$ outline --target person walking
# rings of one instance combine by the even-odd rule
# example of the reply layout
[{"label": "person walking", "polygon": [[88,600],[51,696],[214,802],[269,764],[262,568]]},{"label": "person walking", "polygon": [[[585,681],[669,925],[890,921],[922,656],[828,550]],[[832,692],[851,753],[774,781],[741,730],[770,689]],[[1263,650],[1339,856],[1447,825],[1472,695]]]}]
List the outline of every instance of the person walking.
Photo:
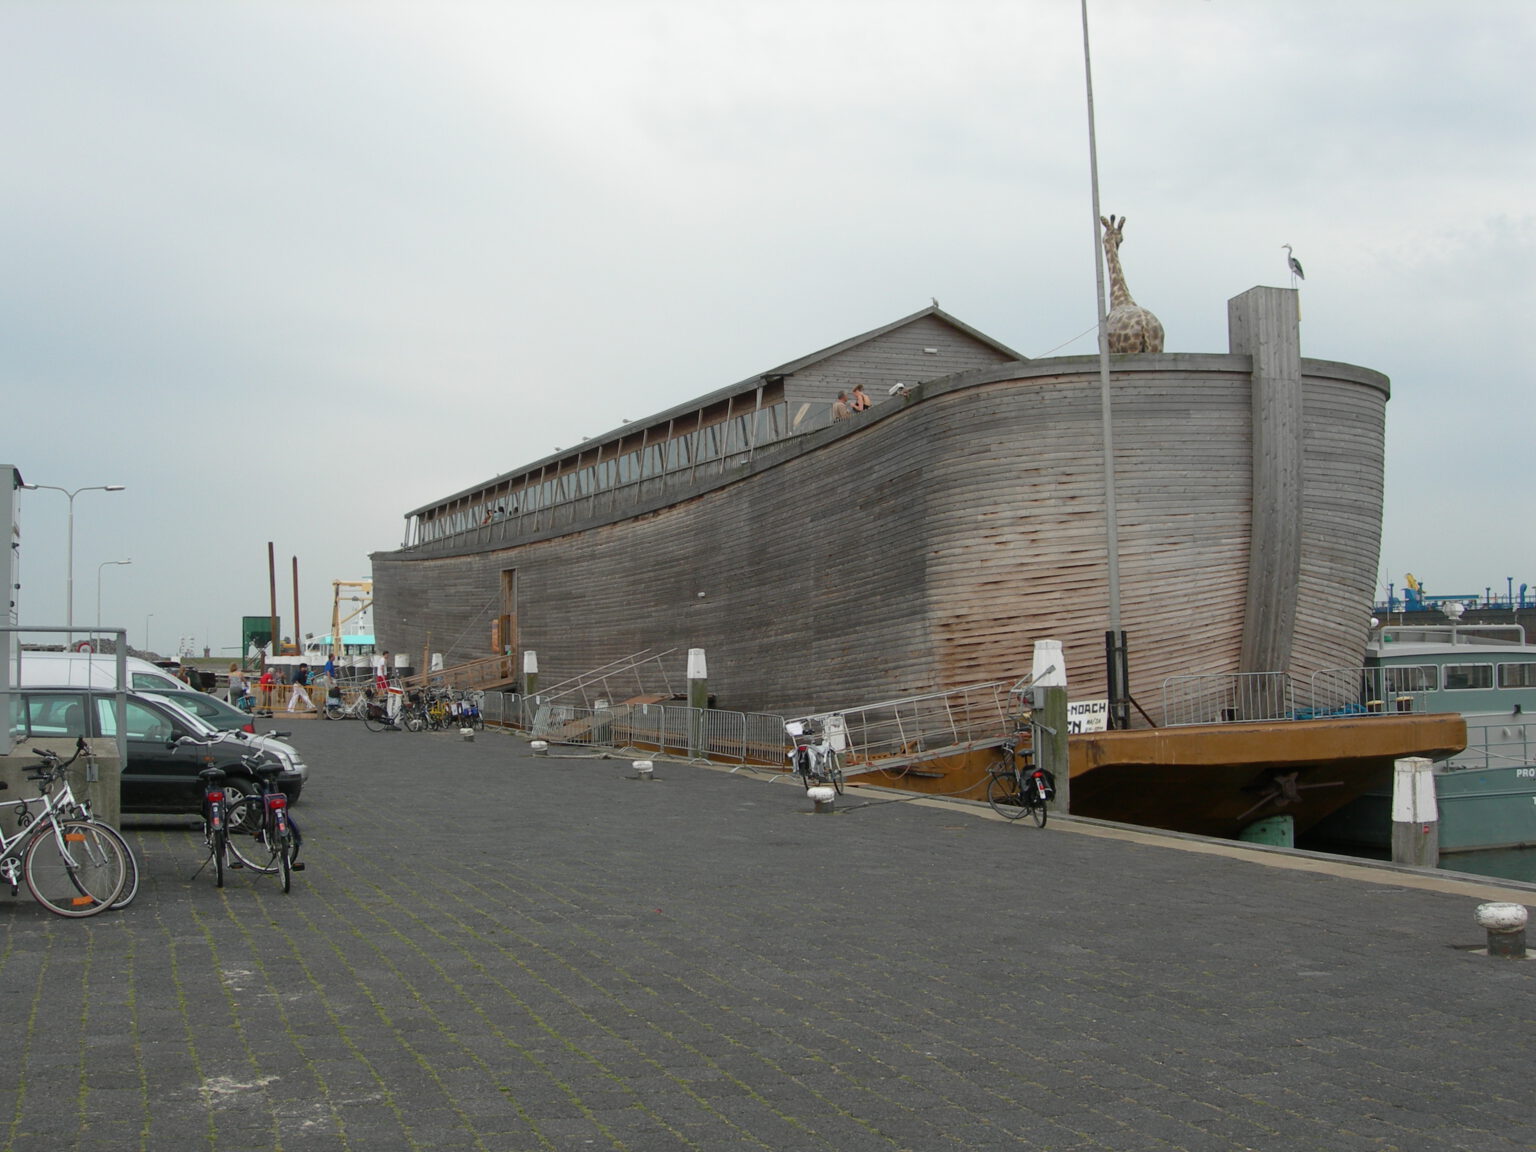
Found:
[{"label": "person walking", "polygon": [[[307,692],[307,687],[310,677],[308,665],[301,662],[293,672],[290,683],[292,687],[287,707],[287,712],[308,711],[315,711],[313,703]],[[302,710],[299,704],[302,699]]]},{"label": "person walking", "polygon": [[233,662],[229,665],[227,700],[233,706],[238,706],[240,699],[246,694],[246,683],[238,662]]}]

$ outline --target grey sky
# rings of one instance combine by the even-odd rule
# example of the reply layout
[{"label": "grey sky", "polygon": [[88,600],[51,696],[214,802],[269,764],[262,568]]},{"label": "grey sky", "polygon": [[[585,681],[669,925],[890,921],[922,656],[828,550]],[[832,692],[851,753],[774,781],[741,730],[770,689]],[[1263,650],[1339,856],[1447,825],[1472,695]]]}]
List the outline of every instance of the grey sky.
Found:
[{"label": "grey sky", "polygon": [[[237,642],[239,616],[267,612],[266,541],[276,543],[284,632],[291,631],[290,558],[299,557],[304,632],[327,630],[331,580],[369,576],[368,553],[400,543],[403,511],[604,430],[916,311],[937,295],[945,310],[1030,356],[1093,351],[1094,274],[1078,7],[1075,0],[458,3],[20,3],[0,2],[0,90],[8,155],[0,190],[5,458],[37,484],[129,486],[76,498],[75,617],[93,622],[99,573],[105,617],[166,652],[184,635],[221,653]],[[1434,593],[1536,582],[1522,461],[1533,439],[1530,361],[1514,354],[1533,307],[1536,4],[1455,0],[1096,0],[1091,10],[1103,209],[1129,217],[1122,256],[1132,293],[1163,320],[1169,351],[1225,351],[1225,300],[1256,284],[1286,284],[1284,243],[1304,262],[1303,354],[1373,367],[1392,377],[1383,581],[1412,572]],[[23,621],[63,621],[65,497],[23,493]]]}]

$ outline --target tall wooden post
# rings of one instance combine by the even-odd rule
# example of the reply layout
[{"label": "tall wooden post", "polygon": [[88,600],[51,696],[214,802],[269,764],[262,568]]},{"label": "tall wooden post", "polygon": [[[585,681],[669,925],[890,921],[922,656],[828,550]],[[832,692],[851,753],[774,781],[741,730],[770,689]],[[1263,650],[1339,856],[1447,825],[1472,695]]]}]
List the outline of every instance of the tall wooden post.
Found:
[{"label": "tall wooden post", "polygon": [[269,541],[268,546],[269,576],[270,606],[269,629],[270,629],[269,656],[276,656],[279,652],[278,621],[276,591],[275,562],[275,551],[273,542]]},{"label": "tall wooden post", "polygon": [[304,653],[304,647],[300,625],[298,564],[297,557],[292,556],[292,583],[294,614],[294,641],[298,653],[302,660]]}]

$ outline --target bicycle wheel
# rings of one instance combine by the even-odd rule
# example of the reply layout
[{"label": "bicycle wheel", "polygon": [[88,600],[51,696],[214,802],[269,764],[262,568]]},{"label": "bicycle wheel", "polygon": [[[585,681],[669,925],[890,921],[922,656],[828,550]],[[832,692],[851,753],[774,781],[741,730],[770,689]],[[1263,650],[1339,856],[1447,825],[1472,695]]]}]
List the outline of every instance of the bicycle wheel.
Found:
[{"label": "bicycle wheel", "polygon": [[228,832],[223,826],[209,829],[207,839],[209,850],[215,866],[215,875],[216,887],[220,889],[224,887],[228,848]]},{"label": "bicycle wheel", "polygon": [[1036,798],[1030,805],[1032,817],[1037,826],[1043,828],[1046,824],[1048,816],[1047,802],[1041,798]]},{"label": "bicycle wheel", "polygon": [[1025,815],[1027,807],[1018,775],[1013,769],[994,764],[988,787],[988,802],[994,810],[1007,819],[1016,820]]},{"label": "bicycle wheel", "polygon": [[339,720],[344,718],[347,713],[343,705],[328,702],[325,707],[324,714],[327,719],[334,720]]},{"label": "bicycle wheel", "polygon": [[262,874],[275,874],[278,870],[276,846],[271,841],[271,835],[267,827],[264,799],[260,795],[244,797],[237,805],[241,809],[237,823],[234,817],[227,814],[232,832],[228,838],[228,849],[240,866]]},{"label": "bicycle wheel", "polygon": [[115,840],[122,852],[125,865],[125,874],[123,886],[117,898],[111,906],[114,910],[128,906],[135,899],[139,885],[139,871],[137,861],[125,838],[117,828],[97,819],[87,811],[81,811],[77,808],[78,815],[73,817],[90,823]]},{"label": "bicycle wheel", "polygon": [[809,791],[815,781],[811,770],[809,750],[797,749],[794,760],[795,770],[800,779],[805,790]]},{"label": "bicycle wheel", "polygon": [[840,753],[835,750],[830,750],[827,756],[826,767],[827,777],[838,795],[844,794],[844,776]]},{"label": "bicycle wheel", "polygon": [[280,834],[278,838],[277,860],[282,889],[286,893],[290,892],[292,879],[292,847],[290,838],[284,834]]},{"label": "bicycle wheel", "polygon": [[224,781],[224,829],[227,836],[249,830],[242,822],[246,817],[246,811],[243,805],[244,800],[255,795],[257,790],[254,781],[246,777],[237,777],[231,776]]},{"label": "bicycle wheel", "polygon": [[96,825],[82,819],[43,823],[25,849],[23,871],[27,885],[33,896],[48,910],[62,916],[77,918],[96,914],[109,908],[121,893],[126,873],[126,866],[118,842]]},{"label": "bicycle wheel", "polygon": [[112,909],[120,909],[130,904],[136,896],[139,885],[139,871],[136,858],[126,840],[115,827],[86,817],[89,822],[116,841],[123,854],[125,866],[125,875],[122,888],[118,896],[111,904]]}]

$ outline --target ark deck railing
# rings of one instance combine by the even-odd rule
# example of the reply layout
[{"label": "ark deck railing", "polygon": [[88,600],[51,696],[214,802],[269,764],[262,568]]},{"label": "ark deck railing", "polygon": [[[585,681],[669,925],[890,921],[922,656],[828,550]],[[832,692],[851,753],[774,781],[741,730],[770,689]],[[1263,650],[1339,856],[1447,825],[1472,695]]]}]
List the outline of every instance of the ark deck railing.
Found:
[{"label": "ark deck railing", "polygon": [[1168,727],[1218,723],[1291,721],[1394,712],[1421,712],[1428,687],[1415,667],[1351,668],[1321,669],[1302,681],[1280,672],[1243,674],[1203,673],[1174,676],[1162,681],[1162,725]]}]

